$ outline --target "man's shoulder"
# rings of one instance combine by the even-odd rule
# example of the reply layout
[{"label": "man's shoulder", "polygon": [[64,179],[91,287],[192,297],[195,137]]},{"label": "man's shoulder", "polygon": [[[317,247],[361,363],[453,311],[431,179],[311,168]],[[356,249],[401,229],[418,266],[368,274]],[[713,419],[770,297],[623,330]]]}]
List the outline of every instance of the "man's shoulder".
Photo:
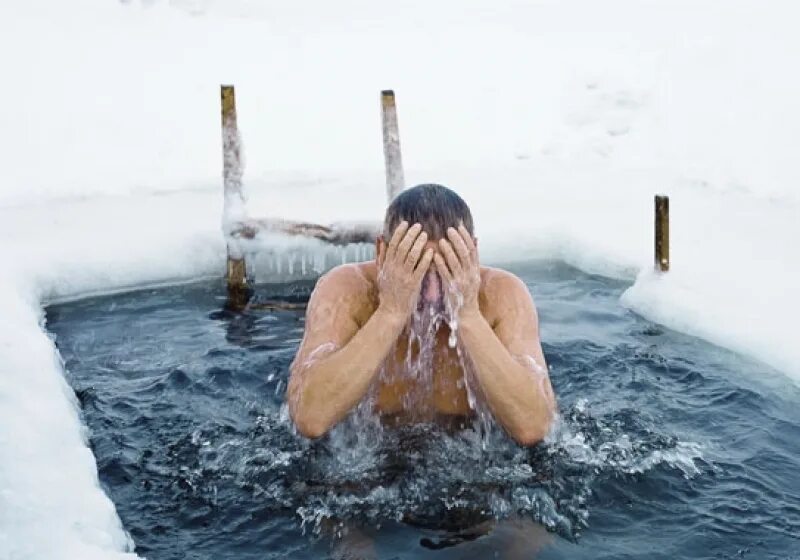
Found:
[{"label": "man's shoulder", "polygon": [[347,263],[336,266],[325,273],[319,278],[316,285],[315,291],[325,292],[326,296],[345,297],[353,295],[368,295],[372,288],[373,284],[370,278],[370,271],[366,263]]},{"label": "man's shoulder", "polygon": [[504,269],[485,266],[481,266],[482,288],[488,297],[501,297],[518,296],[529,292],[523,280],[513,273]]},{"label": "man's shoulder", "polygon": [[482,289],[481,306],[485,311],[487,317],[492,323],[501,318],[516,314],[523,310],[528,310],[534,314],[537,314],[531,295],[526,285],[518,276],[504,269],[488,267],[481,267],[482,283]]}]

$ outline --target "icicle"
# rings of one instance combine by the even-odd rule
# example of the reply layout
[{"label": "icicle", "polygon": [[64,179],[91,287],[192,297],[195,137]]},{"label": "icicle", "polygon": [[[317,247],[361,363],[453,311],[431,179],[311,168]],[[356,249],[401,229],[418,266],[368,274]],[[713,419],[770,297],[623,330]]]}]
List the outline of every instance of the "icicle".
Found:
[{"label": "icicle", "polygon": [[257,277],[256,265],[257,259],[256,260],[257,253],[254,251],[247,253],[245,263],[246,270],[245,271],[245,275],[247,279],[253,279]]},{"label": "icicle", "polygon": [[314,256],[313,263],[313,272],[316,274],[321,274],[322,268],[320,261],[324,254],[322,251],[314,252],[313,258]]}]

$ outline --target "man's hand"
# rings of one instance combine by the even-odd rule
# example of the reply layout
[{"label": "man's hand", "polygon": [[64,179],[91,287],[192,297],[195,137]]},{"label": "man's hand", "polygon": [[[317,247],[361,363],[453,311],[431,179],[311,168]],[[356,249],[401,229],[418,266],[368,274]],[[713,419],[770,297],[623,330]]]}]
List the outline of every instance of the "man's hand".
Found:
[{"label": "man's hand", "polygon": [[447,231],[448,240],[442,239],[438,242],[443,256],[438,254],[434,255],[434,262],[438,273],[448,288],[448,295],[451,297],[455,296],[461,299],[460,304],[455,306],[460,317],[479,314],[478,295],[481,281],[479,260],[476,246],[472,237],[462,223],[457,230],[451,227]]},{"label": "man's hand", "polygon": [[378,275],[379,307],[389,314],[406,319],[416,307],[420,294],[422,279],[429,267],[433,256],[433,250],[429,249],[422,253],[428,238],[419,223],[410,227],[404,220],[395,230],[387,247],[378,257]]}]

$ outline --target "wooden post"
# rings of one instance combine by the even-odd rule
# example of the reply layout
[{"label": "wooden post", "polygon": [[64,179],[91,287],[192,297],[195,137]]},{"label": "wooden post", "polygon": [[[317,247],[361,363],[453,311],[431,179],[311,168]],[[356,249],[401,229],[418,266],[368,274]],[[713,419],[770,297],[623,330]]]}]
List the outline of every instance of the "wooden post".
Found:
[{"label": "wooden post", "polygon": [[225,195],[241,195],[242,185],[242,174],[240,156],[240,140],[238,130],[234,87],[230,85],[221,85],[221,91],[223,154],[223,174]]},{"label": "wooden post", "polygon": [[663,272],[669,271],[670,265],[669,242],[669,197],[664,195],[655,195],[655,264],[656,270]]},{"label": "wooden post", "polygon": [[[223,155],[223,177],[226,215],[231,204],[242,204],[242,174],[240,137],[238,131],[234,87],[230,85],[221,85],[221,104]],[[246,304],[250,294],[246,274],[246,264],[243,256],[237,251],[232,251],[231,245],[227,242],[227,267],[226,276],[227,280],[228,300],[227,307],[236,310],[242,310]]]},{"label": "wooden post", "polygon": [[383,141],[386,176],[387,195],[389,202],[404,188],[405,184],[401,154],[400,143],[395,96],[393,90],[383,90],[381,96]]}]

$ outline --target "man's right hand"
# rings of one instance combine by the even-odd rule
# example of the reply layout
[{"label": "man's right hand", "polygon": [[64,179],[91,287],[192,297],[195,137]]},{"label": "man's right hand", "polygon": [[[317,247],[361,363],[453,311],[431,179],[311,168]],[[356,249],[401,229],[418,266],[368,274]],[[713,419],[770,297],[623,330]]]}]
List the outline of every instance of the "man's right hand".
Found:
[{"label": "man's right hand", "polygon": [[427,239],[427,235],[418,223],[410,227],[404,220],[396,228],[388,245],[377,260],[378,273],[379,309],[394,316],[405,320],[416,307],[420,293],[422,280],[430,265],[434,252],[432,248],[423,252]]}]

